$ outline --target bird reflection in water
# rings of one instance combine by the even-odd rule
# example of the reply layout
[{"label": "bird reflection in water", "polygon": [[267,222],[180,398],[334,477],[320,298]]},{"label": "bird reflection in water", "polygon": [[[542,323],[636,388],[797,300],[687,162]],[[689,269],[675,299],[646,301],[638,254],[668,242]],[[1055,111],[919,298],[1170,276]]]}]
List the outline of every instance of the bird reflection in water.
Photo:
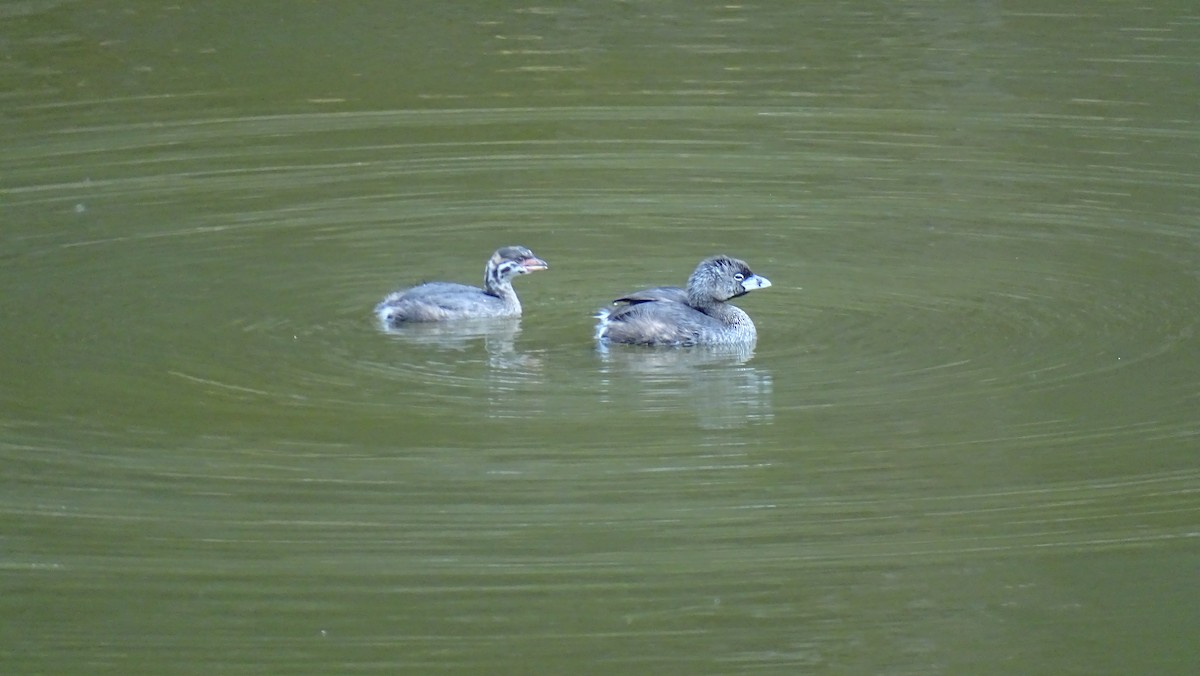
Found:
[{"label": "bird reflection in water", "polygon": [[632,395],[645,410],[693,409],[701,427],[708,429],[726,429],[743,427],[750,424],[770,424],[774,418],[772,400],[773,383],[770,372],[747,364],[754,354],[754,343],[669,349],[627,347],[610,348],[602,342],[597,347],[609,402],[629,400]]},{"label": "bird reflection in water", "polygon": [[470,319],[451,322],[418,322],[395,324],[380,322],[382,331],[397,340],[425,348],[446,351],[468,351],[481,342],[487,355],[489,367],[500,369],[511,369],[540,370],[541,362],[539,358],[519,352],[516,347],[516,337],[521,332],[520,318]]}]

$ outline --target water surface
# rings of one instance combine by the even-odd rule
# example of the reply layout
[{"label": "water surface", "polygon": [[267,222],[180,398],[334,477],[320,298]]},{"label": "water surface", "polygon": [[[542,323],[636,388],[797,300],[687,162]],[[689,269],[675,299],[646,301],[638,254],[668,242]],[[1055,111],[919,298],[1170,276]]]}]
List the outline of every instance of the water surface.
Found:
[{"label": "water surface", "polygon": [[[25,2],[4,9],[5,93],[0,158],[2,218],[0,580],[4,662],[15,672],[746,673],[1190,673],[1196,662],[1197,590],[1200,253],[1195,66],[1200,54],[1200,16],[1186,3],[1085,8],[1069,3],[723,5],[665,2],[379,6],[108,3]],[[590,315],[612,297],[651,284],[681,284],[699,259],[719,251],[742,257],[775,285],[738,301],[755,318],[761,338],[752,351],[595,349]],[[515,282],[527,310],[521,321],[380,331],[370,309],[389,290],[426,279],[479,283],[490,251],[515,242],[532,247],[552,268]]]}]

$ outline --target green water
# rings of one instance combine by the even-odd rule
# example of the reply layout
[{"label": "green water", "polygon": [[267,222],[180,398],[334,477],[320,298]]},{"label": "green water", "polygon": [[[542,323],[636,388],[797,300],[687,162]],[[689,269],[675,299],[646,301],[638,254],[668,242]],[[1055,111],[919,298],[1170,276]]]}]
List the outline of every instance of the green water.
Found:
[{"label": "green water", "polygon": [[[1200,501],[1200,198],[1199,17],[1190,3],[703,3],[634,1],[613,3],[281,3],[13,2],[0,4],[0,486],[0,670],[6,673],[1191,674],[1200,660]],[[752,354],[595,349],[590,314],[613,297],[646,285],[681,284],[699,259],[719,251],[743,258],[774,285],[737,301],[755,318],[760,338]],[[485,327],[380,332],[370,308],[390,290],[428,278],[479,284],[487,255],[501,244],[529,245],[552,269],[516,280],[527,313],[520,321]]]}]

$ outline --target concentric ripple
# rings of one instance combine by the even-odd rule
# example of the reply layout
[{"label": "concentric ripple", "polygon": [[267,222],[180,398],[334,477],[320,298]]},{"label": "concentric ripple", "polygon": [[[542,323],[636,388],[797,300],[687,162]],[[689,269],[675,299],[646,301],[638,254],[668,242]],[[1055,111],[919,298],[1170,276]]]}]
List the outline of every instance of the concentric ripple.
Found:
[{"label": "concentric ripple", "polygon": [[[5,256],[3,305],[6,380],[27,384],[9,397],[3,454],[18,488],[1,505],[10,518],[125,542],[134,574],[165,549],[180,557],[170,575],[205,575],[210,564],[237,570],[239,557],[266,561],[272,594],[293,577],[384,576],[389,598],[432,618],[443,636],[480,619],[479,598],[502,608],[523,592],[716,598],[754,616],[789,616],[805,599],[776,596],[811,574],[835,589],[859,584],[851,571],[904,576],[916,569],[967,571],[1000,559],[1173,547],[1195,537],[1195,339],[1199,307],[1195,234],[1179,213],[1147,211],[1136,225],[1124,209],[1039,195],[1041,182],[1086,181],[1067,166],[1039,165],[990,147],[962,155],[947,143],[934,113],[925,130],[856,132],[880,115],[868,109],[809,110],[802,119],[779,109],[654,107],[499,109],[301,115],[77,128],[15,146],[9,153],[23,178],[7,190],[8,208],[22,224]],[[745,258],[774,285],[737,300],[759,326],[759,344],[735,353],[596,348],[591,313],[627,290],[683,282],[700,257],[722,251]],[[387,292],[428,278],[479,284],[486,255],[502,244],[527,244],[550,263],[550,270],[515,281],[527,313],[511,322],[384,329],[370,311]],[[7,558],[6,570],[63,571],[80,564],[65,550],[45,549]],[[1158,178],[1106,171],[1088,183],[1095,192],[1153,190]],[[661,610],[620,602],[624,621],[662,638]],[[935,617],[955,602],[934,594],[911,600]],[[719,602],[696,603],[678,612],[692,621],[721,612]],[[709,581],[739,578],[748,567],[757,573],[731,593]],[[1031,594],[1011,593],[1003,601],[1041,608]]]}]

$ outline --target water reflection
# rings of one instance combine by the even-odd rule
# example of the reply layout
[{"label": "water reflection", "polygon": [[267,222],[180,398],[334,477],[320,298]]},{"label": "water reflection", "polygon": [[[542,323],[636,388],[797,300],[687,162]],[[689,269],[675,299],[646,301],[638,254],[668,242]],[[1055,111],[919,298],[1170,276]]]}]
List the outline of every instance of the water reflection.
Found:
[{"label": "water reflection", "polygon": [[449,322],[412,323],[390,326],[380,323],[381,331],[393,339],[415,349],[400,355],[400,364],[392,366],[419,391],[439,386],[450,386],[453,390],[443,394],[443,403],[458,401],[463,409],[493,419],[521,419],[530,415],[529,403],[517,393],[541,386],[545,377],[542,357],[520,350],[516,340],[521,331],[521,319],[480,319]]},{"label": "water reflection", "polygon": [[489,367],[501,369],[527,369],[540,367],[540,359],[519,352],[516,347],[516,337],[521,332],[520,319],[478,319],[444,323],[438,322],[419,322],[396,325],[389,325],[380,321],[380,327],[383,332],[397,340],[422,347],[443,350],[465,351],[481,343],[488,357]]},{"label": "water reflection", "polygon": [[773,382],[769,371],[749,365],[754,353],[754,345],[706,346],[668,350],[630,346],[611,346],[601,343],[596,350],[600,358],[603,395],[607,402],[631,396],[643,410],[662,410],[691,409],[702,429],[728,429],[772,422],[774,417],[772,402]]}]

